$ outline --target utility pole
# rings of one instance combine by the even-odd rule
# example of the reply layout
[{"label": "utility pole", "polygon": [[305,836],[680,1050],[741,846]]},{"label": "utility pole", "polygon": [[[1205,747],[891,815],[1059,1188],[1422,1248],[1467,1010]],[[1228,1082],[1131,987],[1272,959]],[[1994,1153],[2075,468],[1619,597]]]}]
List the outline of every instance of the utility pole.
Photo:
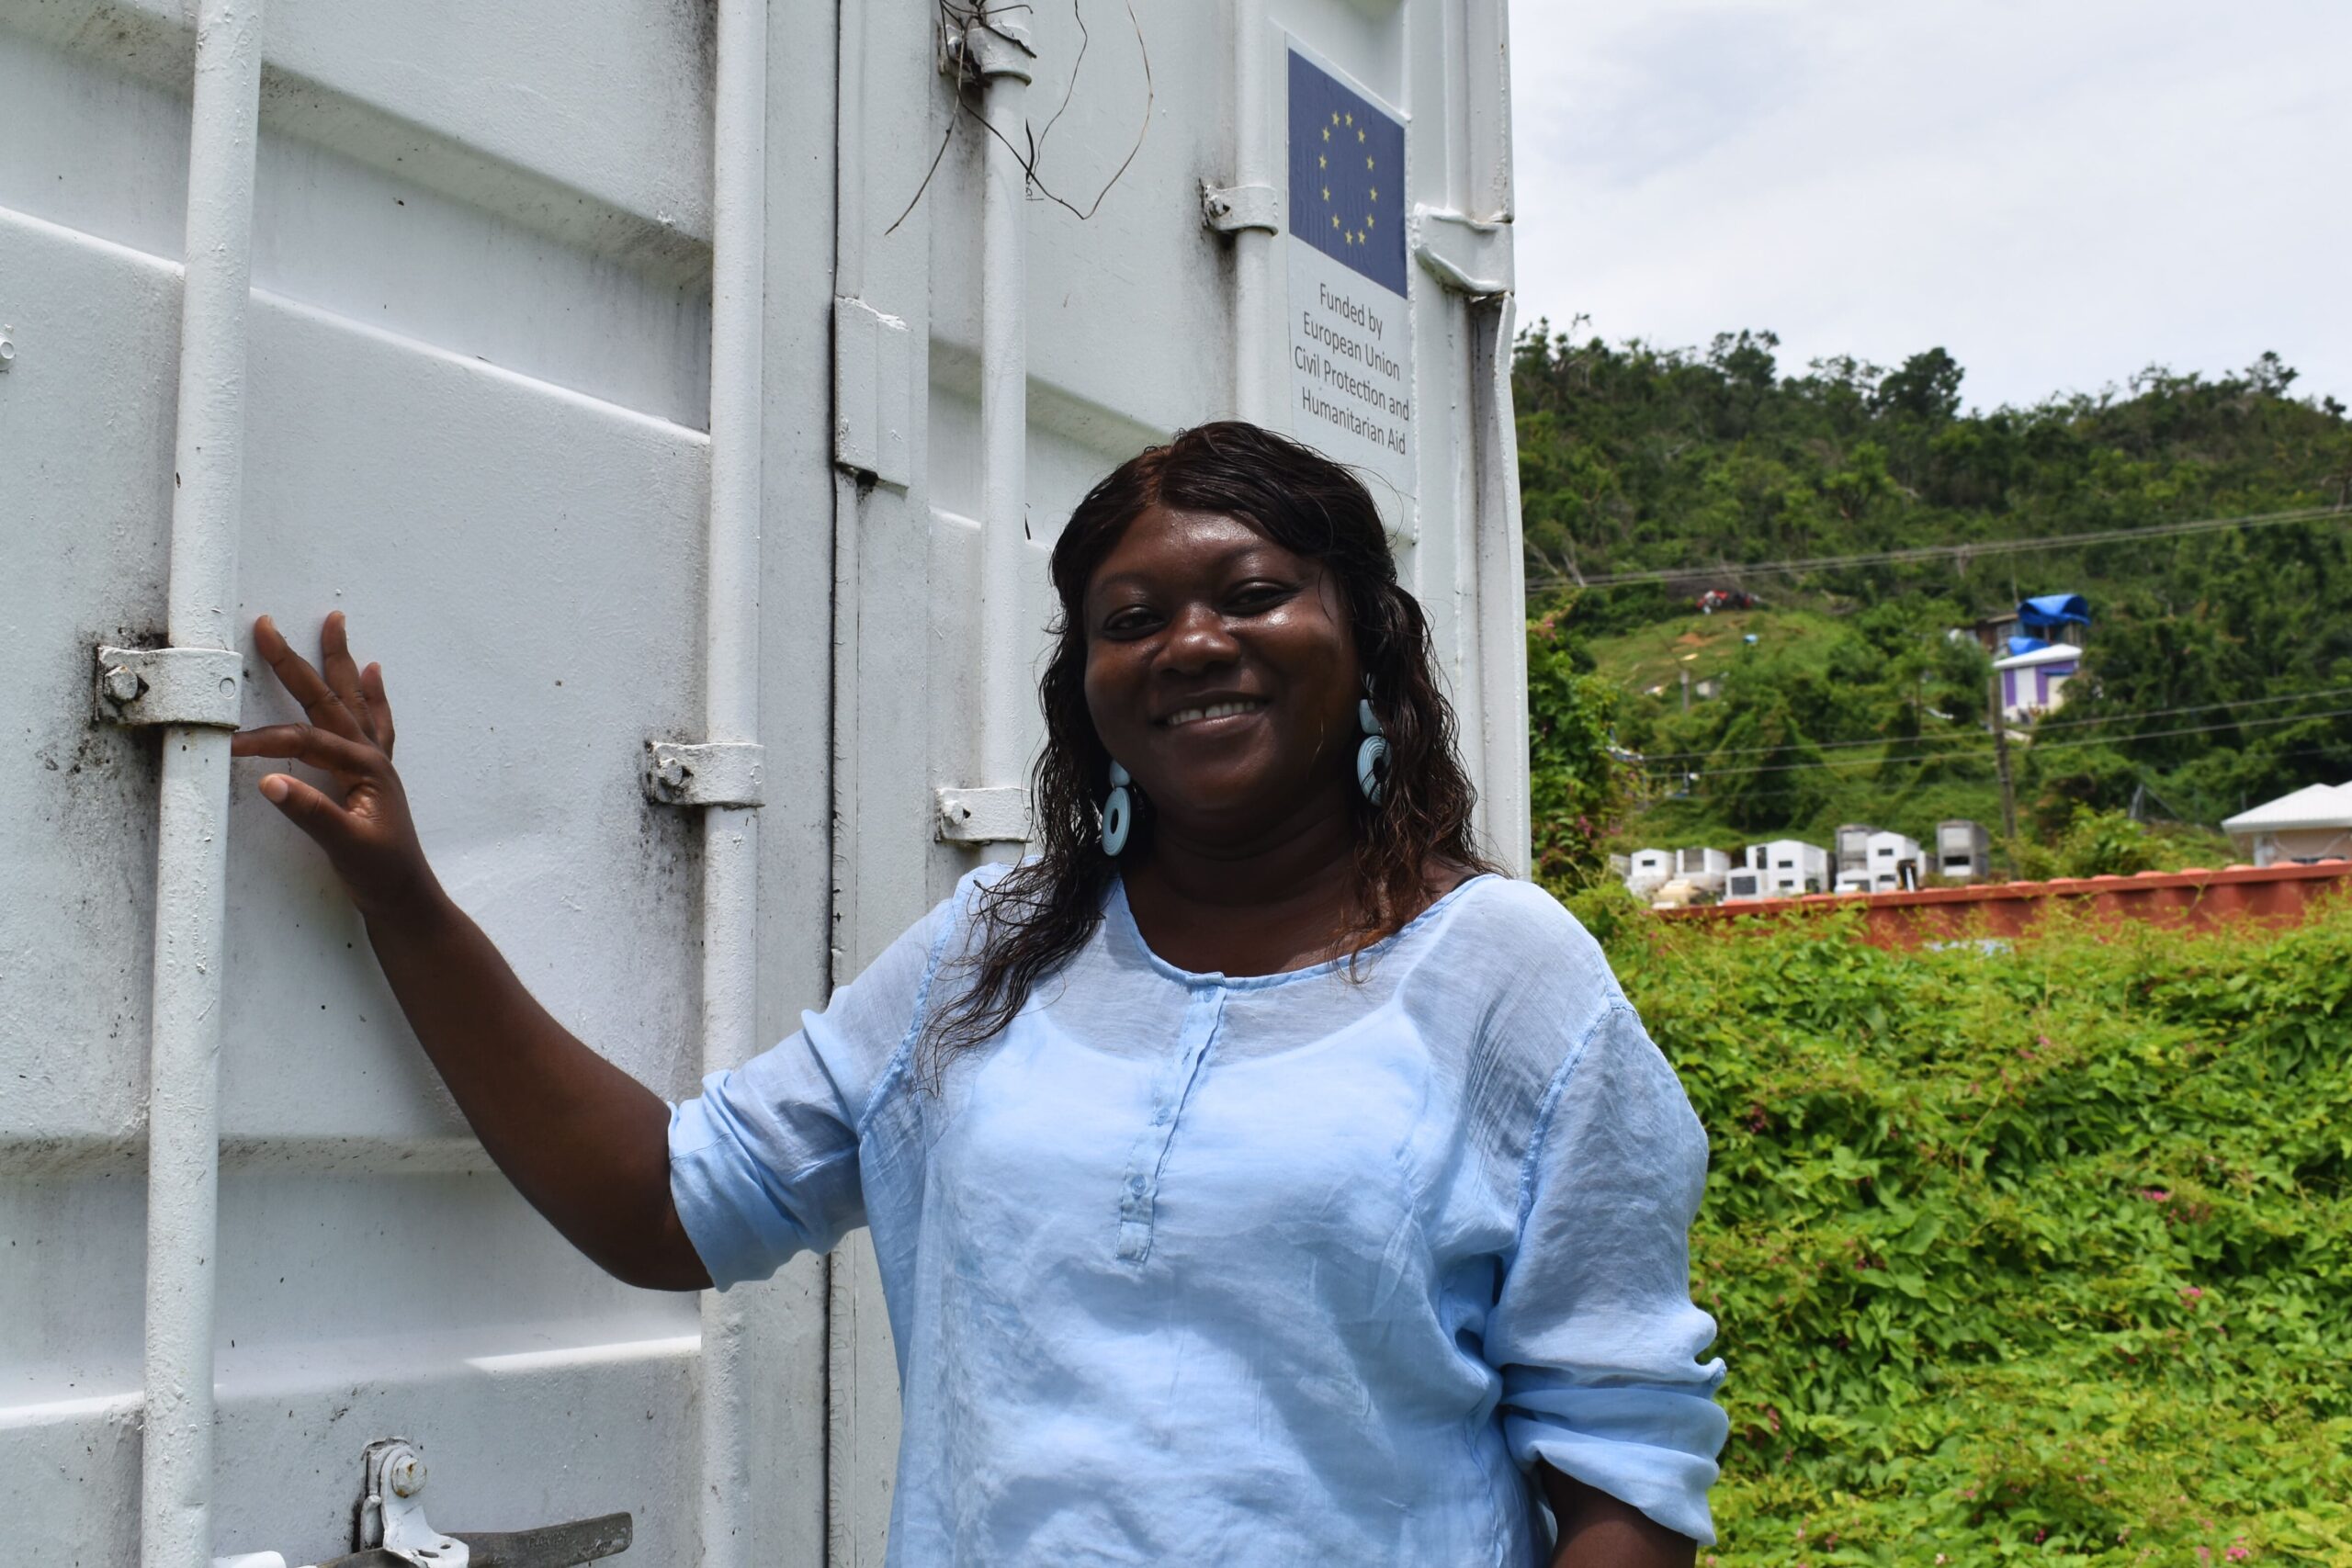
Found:
[{"label": "utility pole", "polygon": [[1691,681],[1690,670],[1686,667],[1679,671],[1680,682],[1680,709],[1685,715],[1690,711]]},{"label": "utility pole", "polygon": [[2014,840],[2018,831],[2013,784],[2001,688],[2001,671],[1996,670],[1992,672],[1988,696],[1988,720],[1994,739],[1995,755],[2001,794],[2004,838]]}]

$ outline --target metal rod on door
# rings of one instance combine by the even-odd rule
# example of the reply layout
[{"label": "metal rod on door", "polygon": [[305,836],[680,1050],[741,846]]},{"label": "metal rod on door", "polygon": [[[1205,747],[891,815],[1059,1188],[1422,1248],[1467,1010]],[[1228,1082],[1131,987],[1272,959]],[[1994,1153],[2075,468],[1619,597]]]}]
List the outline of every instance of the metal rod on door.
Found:
[{"label": "metal rod on door", "polygon": [[971,79],[980,83],[983,153],[980,289],[980,478],[979,602],[972,744],[977,786],[937,789],[935,831],[942,840],[964,845],[1022,844],[1030,835],[1026,712],[1033,711],[1035,636],[1023,611],[1030,550],[1026,517],[1027,367],[1026,336],[1028,149],[1032,143],[1023,111],[1035,53],[1026,24],[1001,6],[982,9],[947,41],[959,89]]},{"label": "metal rod on door", "polygon": [[1234,184],[1240,190],[1263,189],[1265,209],[1255,224],[1234,228],[1235,257],[1234,292],[1235,413],[1238,418],[1263,425],[1279,424],[1279,404],[1272,272],[1276,233],[1267,118],[1266,70],[1269,48],[1263,0],[1235,0],[1234,80],[1236,94]]},{"label": "metal rod on door", "polygon": [[[160,796],[147,1128],[148,1167],[141,1528],[142,1568],[201,1568],[211,1560],[220,1103],[219,1091],[231,732],[239,682],[224,664],[220,710],[201,722],[165,714]],[[166,635],[175,651],[234,648],[254,199],[261,65],[261,0],[202,0],[196,12]]]},{"label": "metal rod on door", "polygon": [[1026,403],[1027,172],[1022,150],[1028,145],[1024,110],[1034,56],[1026,27],[993,8],[967,30],[968,53],[983,83],[984,140],[982,219],[980,410],[982,457],[979,783],[997,788],[1024,785],[1027,761],[1022,716],[1034,703],[1030,660],[1035,642],[1021,615],[1026,555]]},{"label": "metal rod on door", "polygon": [[[752,760],[752,784],[703,808],[702,1067],[707,1074],[741,1065],[759,1048],[756,1032],[762,391],[766,165],[767,0],[720,0],[717,22],[707,581],[705,653],[706,739]],[[707,1291],[701,1298],[699,1562],[706,1568],[727,1568],[760,1561],[752,1529],[750,1331],[744,1301]]]}]

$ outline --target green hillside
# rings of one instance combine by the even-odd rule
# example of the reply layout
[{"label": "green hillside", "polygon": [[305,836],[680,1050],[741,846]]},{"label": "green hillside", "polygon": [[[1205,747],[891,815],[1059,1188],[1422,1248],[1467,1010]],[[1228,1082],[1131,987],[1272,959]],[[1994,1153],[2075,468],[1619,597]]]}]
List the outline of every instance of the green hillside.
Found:
[{"label": "green hillside", "polygon": [[[1934,348],[1891,370],[1841,359],[1783,374],[1770,333],[1724,334],[1703,354],[1584,341],[1539,328],[1521,340],[1515,375],[1530,577],[1540,651],[1588,674],[1609,735],[1637,760],[1603,785],[1550,792],[1553,809],[1584,817],[1595,843],[1722,844],[1792,831],[1822,841],[1838,821],[1866,821],[1920,836],[1945,816],[2000,821],[1984,703],[1990,665],[1973,640],[1948,637],[2037,592],[2081,592],[2093,604],[2085,664],[2064,710],[2013,752],[2026,859],[2097,812],[2135,811],[2177,840],[2166,859],[2211,861],[2220,818],[2303,784],[2352,776],[2352,426],[2341,403],[2293,395],[2294,372],[2267,355],[2242,375],[2211,379],[2152,369],[2100,395],[2053,398],[2029,409],[1962,410],[1962,368]],[[1971,544],[1987,548],[1906,562],[1822,566],[1822,558]],[[1752,592],[1762,607],[1699,615],[1691,601],[1705,587]],[[1673,583],[1593,584],[1601,576],[1708,568]],[[2123,537],[2027,552],[1999,547],[2098,531]],[[2184,532],[2177,525],[2230,517],[2261,521]]]}]

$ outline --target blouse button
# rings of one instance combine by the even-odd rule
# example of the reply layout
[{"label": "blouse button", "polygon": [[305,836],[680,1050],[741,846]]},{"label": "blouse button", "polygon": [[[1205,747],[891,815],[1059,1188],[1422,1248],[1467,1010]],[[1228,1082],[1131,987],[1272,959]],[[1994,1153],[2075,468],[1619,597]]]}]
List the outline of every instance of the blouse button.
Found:
[{"label": "blouse button", "polygon": [[1130,1178],[1129,1186],[1131,1191],[1139,1195],[1144,1191],[1146,1185],[1146,1179],[1139,1174]]}]

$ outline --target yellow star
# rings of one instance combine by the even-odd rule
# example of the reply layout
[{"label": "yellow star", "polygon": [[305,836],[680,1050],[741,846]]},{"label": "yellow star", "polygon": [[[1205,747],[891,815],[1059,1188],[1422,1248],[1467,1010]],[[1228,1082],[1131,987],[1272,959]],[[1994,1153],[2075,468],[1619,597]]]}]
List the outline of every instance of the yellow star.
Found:
[{"label": "yellow star", "polygon": [[1365,225],[1367,229],[1374,226],[1375,220],[1373,215],[1367,214],[1364,220]]},{"label": "yellow star", "polygon": [[1328,202],[1331,199],[1329,186],[1322,186],[1322,198]]},{"label": "yellow star", "polygon": [[1336,126],[1341,124],[1341,118],[1339,112],[1334,111],[1331,118],[1331,123]]},{"label": "yellow star", "polygon": [[1376,203],[1377,197],[1377,193],[1376,188],[1370,188],[1368,194],[1371,200]]},{"label": "yellow star", "polygon": [[1324,141],[1329,141],[1330,138],[1330,132],[1327,127],[1322,133]]},{"label": "yellow star", "polygon": [[1358,133],[1360,142],[1366,141],[1366,132],[1360,128]]},{"label": "yellow star", "polygon": [[1345,120],[1348,125],[1352,125],[1352,113],[1346,114]]},{"label": "yellow star", "polygon": [[1367,170],[1372,170],[1374,166],[1374,160],[1369,154],[1366,159],[1366,164]]},{"label": "yellow star", "polygon": [[1340,227],[1340,221],[1338,216],[1334,214],[1331,219],[1332,226],[1336,228]]},{"label": "yellow star", "polygon": [[1318,168],[1328,168],[1328,155],[1318,155]]},{"label": "yellow star", "polygon": [[1356,243],[1354,233],[1351,231],[1345,233],[1344,237],[1347,243],[1351,246]]}]

